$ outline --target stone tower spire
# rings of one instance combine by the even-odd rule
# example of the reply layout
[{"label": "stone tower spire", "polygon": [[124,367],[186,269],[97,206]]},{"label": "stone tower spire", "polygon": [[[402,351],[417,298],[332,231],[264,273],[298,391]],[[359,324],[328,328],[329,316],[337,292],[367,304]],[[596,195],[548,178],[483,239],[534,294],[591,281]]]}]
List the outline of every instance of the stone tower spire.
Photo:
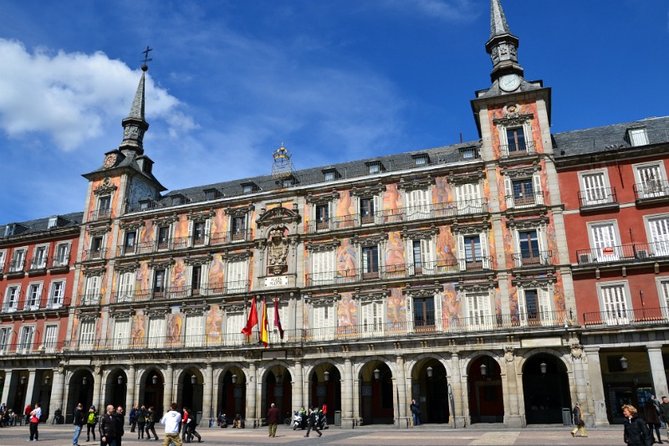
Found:
[{"label": "stone tower spire", "polygon": [[491,16],[490,20],[491,26],[491,35],[485,46],[492,59],[493,67],[491,74],[491,80],[494,82],[503,76],[508,75],[516,75],[522,77],[524,71],[518,62],[517,51],[519,43],[519,39],[511,33],[503,10],[499,0],[491,0]]},{"label": "stone tower spire", "polygon": [[131,108],[129,115],[122,121],[123,130],[123,140],[118,148],[124,151],[132,151],[139,155],[143,155],[143,141],[144,133],[148,130],[149,125],[145,120],[145,77],[148,67],[145,62],[141,67],[142,73],[139,83]]}]

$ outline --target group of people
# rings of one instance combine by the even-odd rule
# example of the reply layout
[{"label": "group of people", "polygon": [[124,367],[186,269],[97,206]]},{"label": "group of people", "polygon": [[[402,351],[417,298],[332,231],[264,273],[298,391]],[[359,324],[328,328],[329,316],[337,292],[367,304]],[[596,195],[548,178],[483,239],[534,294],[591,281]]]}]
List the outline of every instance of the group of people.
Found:
[{"label": "group of people", "polygon": [[663,424],[669,429],[669,398],[663,395],[661,403],[654,395],[652,395],[645,403],[643,407],[643,417],[633,405],[623,405],[623,414],[625,418],[624,439],[625,443],[629,446],[649,446],[655,443],[664,443],[661,439],[660,429]]},{"label": "group of people", "polygon": [[22,424],[22,416],[16,413],[12,408],[8,408],[4,402],[0,406],[0,427],[12,426]]}]

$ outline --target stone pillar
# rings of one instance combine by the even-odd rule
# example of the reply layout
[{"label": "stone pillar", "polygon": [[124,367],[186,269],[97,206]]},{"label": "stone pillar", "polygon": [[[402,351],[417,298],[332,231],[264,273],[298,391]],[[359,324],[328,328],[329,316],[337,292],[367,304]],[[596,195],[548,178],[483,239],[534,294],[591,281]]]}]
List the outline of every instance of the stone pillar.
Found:
[{"label": "stone pillar", "polygon": [[13,374],[12,370],[7,370],[5,373],[3,389],[2,394],[2,399],[0,402],[4,402],[8,404],[8,408],[9,407],[9,403],[7,401],[11,386],[12,374]]},{"label": "stone pillar", "polygon": [[169,410],[170,406],[173,401],[173,369],[172,364],[168,363],[165,373],[163,401],[163,412],[167,412]]},{"label": "stone pillar", "polygon": [[204,375],[203,394],[202,421],[201,419],[200,424],[204,424],[204,422],[207,418],[209,421],[209,426],[211,427],[215,419],[215,415],[214,410],[212,403],[213,377],[213,368],[211,363],[207,363]]},{"label": "stone pillar", "polygon": [[138,402],[136,400],[136,370],[134,364],[131,364],[128,369],[127,375],[126,398],[126,412],[129,416],[130,408],[135,406]]},{"label": "stone pillar", "polygon": [[[104,407],[105,402],[103,400],[104,397],[102,393],[102,371],[100,365],[97,365],[94,367],[93,376],[94,383],[93,388],[93,396],[92,401],[94,401],[96,406],[99,410],[100,414],[104,413],[105,405]],[[76,405],[76,402],[72,402],[72,404]]]},{"label": "stone pillar", "polygon": [[592,401],[588,396],[588,383],[586,371],[586,359],[581,345],[573,342],[570,354],[573,370],[573,383],[570,381],[570,388],[572,399],[572,406],[578,401],[582,411],[582,417],[588,426],[592,424],[594,408],[592,405]]},{"label": "stone pillar", "polygon": [[525,426],[525,420],[520,410],[521,404],[520,398],[522,394],[519,390],[519,386],[522,386],[522,375],[517,374],[516,363],[516,357],[512,348],[506,348],[504,356],[501,371],[501,375],[503,391],[504,407],[504,426],[517,428]]},{"label": "stone pillar", "polygon": [[53,414],[57,408],[62,410],[64,414],[63,407],[64,383],[64,370],[60,368],[54,369],[52,374],[53,376],[51,397],[49,405],[50,411]]},{"label": "stone pillar", "polygon": [[410,423],[407,414],[407,408],[409,403],[407,397],[407,387],[405,363],[404,358],[398,355],[396,358],[397,372],[397,377],[395,381],[397,395],[394,404],[398,405],[396,411],[397,417],[396,424],[400,427],[409,427]]},{"label": "stone pillar", "polygon": [[246,415],[247,427],[253,426],[257,419],[257,388],[256,375],[257,373],[255,363],[251,363],[249,367],[246,394],[247,403],[246,408]]},{"label": "stone pillar", "polygon": [[29,403],[32,406],[34,402],[32,399],[33,397],[34,389],[35,385],[36,369],[30,369],[29,374],[25,397],[25,401],[23,405],[24,409]]},{"label": "stone pillar", "polygon": [[355,424],[354,422],[353,407],[353,390],[352,367],[351,359],[346,358],[344,362],[343,377],[341,384],[342,422],[342,428],[353,428]]},{"label": "stone pillar", "polygon": [[449,408],[450,418],[449,422],[452,426],[459,427],[465,427],[466,413],[466,408],[465,404],[467,400],[466,385],[466,377],[461,376],[459,356],[457,352],[454,352],[451,356],[450,363],[451,375],[448,379],[448,385],[450,386],[449,399]]},{"label": "stone pillar", "polygon": [[669,395],[669,391],[667,383],[667,379],[663,362],[661,346],[650,346],[647,348],[655,394],[659,398]]},{"label": "stone pillar", "polygon": [[599,351],[599,347],[590,346],[586,346],[585,350],[587,361],[587,378],[589,386],[589,392],[590,405],[593,409],[594,418],[592,424],[595,426],[609,425],[606,410],[605,396],[602,378]]},{"label": "stone pillar", "polygon": [[294,380],[292,388],[292,396],[293,406],[296,408],[302,407],[304,404],[304,394],[303,369],[301,360],[295,360],[295,373]]}]

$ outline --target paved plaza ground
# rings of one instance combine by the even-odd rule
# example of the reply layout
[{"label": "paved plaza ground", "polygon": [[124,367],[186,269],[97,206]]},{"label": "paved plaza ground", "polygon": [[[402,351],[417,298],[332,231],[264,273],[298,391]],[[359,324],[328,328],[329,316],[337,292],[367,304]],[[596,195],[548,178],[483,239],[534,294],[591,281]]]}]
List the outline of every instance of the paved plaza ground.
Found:
[{"label": "paved plaza ground", "polygon": [[[248,445],[323,445],[368,446],[378,445],[389,446],[451,445],[456,446],[540,446],[585,445],[606,446],[623,445],[622,436],[622,426],[614,426],[589,430],[589,438],[571,438],[569,427],[531,427],[523,429],[510,429],[491,426],[455,429],[430,425],[409,429],[398,429],[391,426],[385,427],[374,426],[349,429],[330,428],[324,431],[323,437],[304,438],[305,431],[294,431],[284,426],[280,426],[276,438],[268,438],[266,428],[248,429],[238,429],[202,428],[200,432],[204,441],[203,445],[223,445],[227,446]],[[69,425],[40,425],[40,436],[38,444],[44,446],[70,446],[73,428]],[[16,426],[0,429],[0,446],[26,445],[28,438],[28,426]],[[156,426],[161,441],[137,440],[136,434],[126,431],[123,441],[123,446],[154,445],[162,444],[162,435]],[[87,443],[85,433],[80,441],[80,445],[98,446],[100,441]]]}]

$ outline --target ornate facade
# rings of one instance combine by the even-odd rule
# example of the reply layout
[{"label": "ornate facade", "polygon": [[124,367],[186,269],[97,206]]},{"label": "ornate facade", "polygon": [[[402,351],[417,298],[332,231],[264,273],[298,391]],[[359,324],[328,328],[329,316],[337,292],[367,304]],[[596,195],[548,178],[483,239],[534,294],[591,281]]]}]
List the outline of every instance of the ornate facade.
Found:
[{"label": "ornate facade", "polygon": [[[63,407],[68,414],[76,404],[145,404],[161,411],[174,401],[192,408],[205,419],[240,413],[250,424],[259,424],[273,401],[285,415],[301,406],[327,404],[332,421],[347,427],[363,424],[409,425],[409,401],[417,399],[427,422],[465,426],[479,422],[498,422],[513,427],[534,423],[562,423],[564,412],[579,400],[589,422],[606,423],[604,389],[598,354],[583,341],[594,345],[599,338],[589,333],[584,309],[591,313],[589,291],[575,287],[584,268],[571,250],[570,209],[564,195],[574,185],[561,179],[573,156],[585,163],[582,153],[562,150],[573,140],[577,148],[588,140],[588,130],[578,138],[550,134],[550,90],[539,81],[526,81],[517,53],[519,40],[510,31],[498,0],[491,0],[491,36],[485,46],[492,59],[491,87],[477,92],[471,103],[480,135],[479,141],[299,171],[282,168],[267,176],[167,192],[152,173],[152,160],[144,154],[144,77],[143,73],[119,148],[106,153],[101,167],[85,175],[90,185],[79,231],[73,290],[64,346],[45,367],[53,380],[49,395],[51,407]],[[13,389],[6,377],[35,365],[23,364],[19,352],[8,348],[0,362],[5,378],[5,395]],[[277,152],[283,161],[290,156],[283,146]],[[661,146],[668,147],[666,131]]]}]

